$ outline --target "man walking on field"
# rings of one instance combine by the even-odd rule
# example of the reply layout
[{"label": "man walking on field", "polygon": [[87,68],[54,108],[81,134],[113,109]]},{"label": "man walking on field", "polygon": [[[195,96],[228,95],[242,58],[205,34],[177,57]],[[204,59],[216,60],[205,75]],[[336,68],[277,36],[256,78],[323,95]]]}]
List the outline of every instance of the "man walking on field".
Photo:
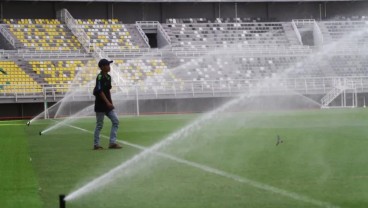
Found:
[{"label": "man walking on field", "polygon": [[119,121],[113,105],[111,97],[110,90],[112,88],[111,83],[111,77],[108,73],[110,72],[110,64],[114,61],[109,61],[105,59],[101,59],[98,64],[101,71],[98,75],[96,79],[96,84],[93,93],[95,97],[95,103],[96,121],[97,119],[94,135],[94,145],[93,150],[101,150],[104,148],[100,144],[100,132],[103,126],[104,117],[105,115],[111,120],[112,124],[110,135],[110,140],[109,149],[121,149],[122,147],[117,142],[117,132],[119,124]]}]

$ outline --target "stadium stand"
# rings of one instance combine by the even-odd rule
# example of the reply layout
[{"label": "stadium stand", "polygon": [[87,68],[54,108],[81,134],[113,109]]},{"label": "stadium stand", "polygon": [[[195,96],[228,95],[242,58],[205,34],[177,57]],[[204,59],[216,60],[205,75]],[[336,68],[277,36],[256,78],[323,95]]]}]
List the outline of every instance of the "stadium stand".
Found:
[{"label": "stadium stand", "polygon": [[22,48],[34,50],[39,51],[74,51],[81,50],[81,45],[76,38],[64,24],[61,24],[59,20],[55,19],[4,19],[4,23],[5,22],[10,32],[16,37],[18,48]]},{"label": "stadium stand", "polygon": [[252,17],[239,17],[237,18],[218,18],[214,19],[202,18],[179,18],[181,19],[175,18],[170,18],[166,20],[167,25],[168,24],[195,23],[232,23],[251,22],[275,22],[278,20],[274,18],[270,18]]},{"label": "stadium stand", "polygon": [[70,85],[74,79],[76,71],[81,67],[85,65],[79,60],[69,60],[65,61],[59,60],[57,61],[29,61],[33,71],[41,77],[45,81],[47,85],[52,86],[57,88],[57,91],[64,92]]},{"label": "stadium stand", "polygon": [[[245,80],[269,78],[293,66],[293,72],[289,73],[296,77],[353,76],[366,76],[367,57],[354,53],[339,53],[335,52],[323,58],[318,65],[314,63],[302,64],[298,63],[318,48],[300,45],[290,22],[276,22],[260,18],[226,18],[211,20],[203,18],[192,19],[168,19],[166,24],[162,24],[171,39],[172,45],[159,55],[149,56],[150,50],[146,48],[146,52],[142,49],[141,57],[127,58],[124,51],[139,50],[146,47],[138,33],[133,35],[135,25],[127,25],[116,19],[95,19],[77,20],[78,25],[84,30],[96,46],[109,53],[113,58],[121,76],[128,85],[137,85],[143,88],[148,88],[152,86],[164,87],[173,81],[181,82],[186,81],[204,82],[205,86],[209,87],[206,82],[236,83],[234,80]],[[55,19],[5,19],[6,27],[17,39],[21,44],[19,48],[28,49],[45,53],[36,59],[28,57],[25,64],[19,64],[9,61],[2,61],[5,68],[16,68],[17,74],[1,77],[1,92],[9,92],[9,85],[29,83],[31,87],[22,92],[27,93],[41,92],[41,86],[50,86],[55,87],[57,92],[64,93],[72,82],[85,85],[94,80],[98,72],[96,61],[92,59],[92,55],[84,52],[83,57],[69,58],[52,56],[57,51],[76,51],[81,50],[81,45],[66,25]],[[349,21],[326,21],[318,22],[324,38],[324,44],[338,40],[345,35],[367,27],[367,22],[359,20]],[[356,46],[345,44],[354,51]],[[26,51],[22,55],[30,53]],[[363,36],[362,41],[367,39]]]},{"label": "stadium stand", "polygon": [[122,50],[138,49],[140,45],[135,44],[130,33],[126,27],[121,22],[116,19],[109,19],[111,20],[103,19],[91,19],[83,20],[79,19],[77,21],[79,25],[87,34],[91,38],[91,42],[95,44],[99,47],[104,50],[112,51],[117,50],[117,51]]},{"label": "stadium stand", "polygon": [[[93,84],[97,74],[100,73],[97,67],[97,62],[94,60],[62,60],[44,61],[34,60],[28,62],[33,72],[37,74],[47,85],[55,87],[57,92],[63,92],[67,91],[69,86],[77,83],[82,85]],[[170,71],[164,62],[160,59],[130,59],[128,60],[118,59],[114,61],[120,71],[120,75],[127,81],[125,84],[137,84],[140,86],[145,87],[149,83],[153,83],[163,85],[168,81],[176,80],[175,76]],[[150,80],[146,83],[142,82],[145,80]]]},{"label": "stadium stand", "polygon": [[227,81],[231,82],[236,79],[254,79],[269,78],[273,76],[277,73],[283,71],[302,58],[303,57],[244,57],[234,54],[228,54],[230,55],[225,55],[220,58],[212,56],[196,59],[181,59],[180,62],[187,63],[186,68],[191,69],[181,73],[179,72],[181,78],[185,80],[202,81],[214,80],[217,81]]},{"label": "stadium stand", "polygon": [[328,62],[330,67],[330,72],[331,74],[335,74],[337,76],[368,76],[368,72],[367,68],[368,64],[368,56],[364,54],[354,54],[348,55],[344,54],[346,55],[337,55],[331,56],[328,58]]},{"label": "stadium stand", "polygon": [[188,24],[184,23],[178,24],[172,23],[174,24],[163,24],[163,26],[171,38],[173,47],[207,48],[212,45],[245,44],[274,45],[286,45],[290,43],[286,36],[284,28],[282,23],[192,23]]},{"label": "stadium stand", "polygon": [[20,93],[22,94],[27,93],[25,94],[32,93],[38,93],[42,92],[42,88],[40,84],[38,83],[15,63],[14,61],[0,61],[0,68],[5,69],[3,70],[7,73],[5,75],[1,75],[0,78],[0,94],[13,93]]},{"label": "stadium stand", "polygon": [[332,20],[335,21],[366,21],[368,20],[368,16],[344,16],[339,15],[335,16],[329,20],[332,21]]},{"label": "stadium stand", "polygon": [[[343,37],[350,33],[358,31],[362,31],[364,29],[368,28],[368,22],[364,21],[322,21],[318,23],[320,24],[319,25],[325,41],[325,43],[331,43],[331,42],[340,40]],[[366,43],[368,39],[368,35],[364,35],[358,39],[354,39],[354,41],[350,41],[349,45],[350,44],[354,43],[361,44]],[[344,42],[347,42],[351,39],[348,39]]]},{"label": "stadium stand", "polygon": [[165,85],[166,82],[176,80],[175,75],[169,70],[167,66],[162,59],[131,59],[127,60],[116,60],[117,65],[120,70],[122,74],[123,79],[128,80],[128,84],[138,84],[139,86],[152,85],[153,83],[157,85]]}]

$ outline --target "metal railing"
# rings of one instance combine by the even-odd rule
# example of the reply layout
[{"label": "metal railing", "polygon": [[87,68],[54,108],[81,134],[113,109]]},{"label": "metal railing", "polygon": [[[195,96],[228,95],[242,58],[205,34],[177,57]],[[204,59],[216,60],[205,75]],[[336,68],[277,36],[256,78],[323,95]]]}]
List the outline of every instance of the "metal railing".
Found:
[{"label": "metal railing", "polygon": [[[185,81],[149,82],[143,84],[131,85],[133,84],[115,83],[113,86],[112,93],[118,93],[117,99],[136,99],[136,95],[141,99],[153,99],[190,97],[219,97],[236,96],[240,94],[249,93],[256,95],[278,95],[303,94],[326,94],[336,87],[336,80],[341,80],[342,83],[350,83],[358,93],[368,92],[368,76],[360,77],[330,77],[308,78],[258,79],[243,79],[227,81],[225,80]],[[42,92],[30,92],[28,85],[11,85],[6,87],[6,92],[3,90],[0,91],[0,97],[5,98],[10,98],[23,99],[43,96],[44,100],[57,100],[62,98],[66,95],[68,88],[58,87],[47,85],[42,86]],[[77,84],[73,84],[72,89],[79,89],[73,94],[74,100],[89,100],[93,99],[92,92],[94,86],[85,86]]]},{"label": "metal railing", "polygon": [[91,55],[86,53],[22,53],[17,56],[18,57],[20,57],[26,60],[29,59],[60,59],[71,58],[75,59],[76,58],[80,59],[91,58]]},{"label": "metal railing", "polygon": [[210,54],[232,54],[237,56],[252,57],[262,57],[267,56],[267,57],[271,56],[275,57],[284,56],[288,56],[292,57],[297,56],[305,56],[311,53],[313,51],[310,49],[279,49],[275,48],[263,49],[258,49],[252,48],[254,49],[244,48],[216,48],[212,50],[186,50],[174,51],[175,55],[178,57],[194,57],[199,55]]},{"label": "metal railing", "polygon": [[314,21],[313,32],[314,39],[315,41],[315,45],[319,46],[323,45],[324,41],[323,35],[321,30],[319,26],[316,21]]},{"label": "metal railing", "polygon": [[293,19],[291,23],[294,31],[300,44],[300,45],[304,45],[303,44],[300,32],[295,21]]},{"label": "metal railing", "polygon": [[11,33],[7,30],[5,25],[3,24],[1,24],[0,27],[0,32],[5,38],[13,47],[14,48],[16,48],[15,41],[15,40]]},{"label": "metal railing", "polygon": [[353,99],[352,106],[349,107],[356,107],[357,105],[357,92],[358,94],[357,86],[359,87],[360,86],[361,88],[362,82],[358,83],[354,80],[349,78],[334,78],[333,81],[332,85],[333,85],[331,90],[327,92],[327,93],[321,100],[322,108],[329,108],[332,106],[329,106],[335,99],[341,95],[342,102],[340,107],[346,107],[346,101],[347,99],[346,94],[348,91],[352,92],[352,97]]},{"label": "metal railing", "polygon": [[[160,23],[161,22],[155,21],[136,21],[136,25],[138,30],[142,30],[143,33],[140,32],[143,37],[147,37],[146,36],[143,30],[146,29],[155,29],[160,32],[166,41],[170,44],[171,44],[171,39],[165,30]],[[147,41],[148,45],[149,47],[149,44]],[[148,37],[147,40],[148,41]],[[144,33],[144,36],[143,35]]]},{"label": "metal railing", "polygon": [[137,22],[135,25],[139,33],[144,40],[147,46],[150,47],[148,38],[141,27]]},{"label": "metal railing", "polygon": [[[174,55],[179,58],[184,57],[182,58],[188,57],[189,58],[210,53],[219,54],[231,54],[245,56],[257,56],[255,57],[273,56],[277,57],[284,56],[305,56],[319,49],[323,49],[323,45],[319,47],[303,46],[298,47],[292,46],[293,47],[280,46],[280,48],[276,46],[265,46],[259,45],[259,47],[254,45],[244,46],[237,46],[219,47],[214,46],[213,48],[176,48],[154,49],[141,49],[119,50],[104,50],[105,54],[111,57],[118,58],[128,58],[151,57],[162,57]],[[67,52],[57,51],[52,52],[27,50],[19,49],[21,50],[0,50],[0,58],[15,59],[19,58],[30,59],[34,58],[39,59],[44,58],[48,59],[81,58],[83,59],[91,57],[91,54],[80,51],[75,52],[71,51]],[[326,56],[345,55],[358,55],[360,56],[368,54],[368,47],[354,45],[352,46],[340,44],[338,48]]]},{"label": "metal railing", "polygon": [[67,26],[77,38],[87,52],[90,52],[91,42],[89,37],[82,28],[79,27],[77,22],[68,11],[67,9],[64,9],[60,10],[60,18]]},{"label": "metal railing", "polygon": [[165,29],[164,29],[160,23],[159,22],[157,26],[158,30],[159,31],[160,31],[163,36],[168,43],[171,44],[171,39],[169,35],[167,33]]},{"label": "metal railing", "polygon": [[312,25],[316,22],[315,19],[293,19],[292,22],[293,22],[297,25],[295,26],[304,25]]},{"label": "metal railing", "polygon": [[158,24],[160,23],[157,21],[136,21],[136,25],[137,24],[143,29],[156,29]]},{"label": "metal railing", "polygon": [[258,26],[281,26],[283,22],[221,22],[223,23],[215,22],[208,22],[204,23],[163,23],[163,25],[186,25],[201,26],[205,26],[207,25],[212,26],[216,25],[223,26],[231,26],[242,27],[243,25],[246,26]]}]

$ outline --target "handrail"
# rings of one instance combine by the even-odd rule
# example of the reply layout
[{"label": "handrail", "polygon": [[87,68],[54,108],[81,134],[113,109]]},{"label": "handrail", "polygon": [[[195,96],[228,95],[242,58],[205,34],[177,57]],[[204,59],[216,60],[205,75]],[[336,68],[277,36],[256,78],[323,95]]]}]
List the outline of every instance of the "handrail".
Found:
[{"label": "handrail", "polygon": [[0,32],[5,38],[13,47],[14,48],[16,48],[15,41],[14,37],[11,34],[6,28],[3,23],[2,25],[1,23],[0,28]]},{"label": "handrail", "polygon": [[135,25],[142,38],[143,38],[147,46],[150,47],[148,38],[144,32],[141,27],[137,22]]},{"label": "handrail", "polygon": [[84,53],[47,53],[22,53],[17,56],[24,58],[23,59],[41,58],[57,59],[62,58],[89,58],[91,57],[90,54]]},{"label": "handrail", "polygon": [[[228,45],[225,47],[222,45],[209,45],[209,48],[201,48],[199,44],[198,47],[172,47],[160,49],[152,49],[146,48],[123,50],[104,50],[104,53],[114,57],[136,57],[140,56],[163,57],[167,55],[188,56],[194,56],[190,54],[199,54],[216,53],[220,54],[227,53],[248,55],[265,56],[273,55],[278,56],[283,56],[288,55],[292,56],[307,55],[316,50],[318,50],[324,47],[323,45],[319,47],[305,46],[300,45],[296,46],[268,45]],[[1,57],[15,58],[24,57],[32,58],[33,57],[40,58],[44,57],[48,58],[55,57],[53,58],[74,57],[78,58],[81,57],[91,57],[91,54],[85,53],[82,51],[39,51],[24,49],[19,49],[17,50],[0,50]],[[347,45],[341,44],[338,49],[327,55],[353,55],[355,54],[360,55],[368,53],[368,47],[364,47],[367,45]]]},{"label": "handrail", "polygon": [[91,42],[89,37],[85,32],[84,30],[79,27],[77,22],[68,11],[67,9],[63,9],[60,11],[60,15],[61,21],[65,22],[65,23],[67,26],[77,38],[87,52],[90,52]]},{"label": "handrail", "polygon": [[[171,44],[171,39],[165,30],[160,23],[161,22],[155,21],[136,21],[136,25],[140,26],[139,27],[138,30],[142,30],[143,33],[140,34],[146,36],[143,31],[143,29],[156,29],[160,32],[161,32],[166,41],[170,44]],[[148,42],[148,39],[147,40]],[[149,44],[148,45],[149,47]]]},{"label": "handrail", "polygon": [[322,107],[328,107],[329,104],[343,92],[347,90],[356,90],[357,83],[359,83],[359,85],[362,85],[362,82],[357,81],[357,82],[352,79],[348,77],[340,77],[332,79],[331,85],[332,89],[329,91],[327,93],[321,100]]},{"label": "handrail", "polygon": [[[298,92],[306,94],[324,94],[334,89],[340,83],[345,83],[345,89],[353,88],[360,92],[368,92],[368,76],[359,76],[357,77],[322,77],[300,78],[286,78],[270,80],[264,85],[264,79],[237,79],[229,81],[227,80],[210,80],[196,81],[190,80],[158,82],[151,82],[148,84],[127,84],[127,82],[120,83],[114,82],[113,92],[121,92],[125,93],[134,92],[137,88],[140,96],[144,96],[165,94],[166,99],[170,95],[174,97],[179,94],[186,94],[194,97],[198,94],[208,93],[206,96],[222,95],[226,96],[249,92],[253,90],[265,90],[269,93],[293,93]],[[8,93],[0,92],[0,97],[12,97],[16,95],[18,99],[23,98],[29,98],[35,95],[43,95],[43,90],[37,93],[27,93],[26,90],[28,90],[30,85],[12,85]],[[55,93],[56,91],[60,98],[66,93],[67,87],[62,88],[53,86],[48,84],[40,85],[42,89],[46,89],[46,98],[54,99]],[[91,92],[93,86],[84,86],[81,84],[72,85],[78,87],[79,91],[84,88],[89,92]],[[75,97],[90,97],[90,93],[81,92],[82,93]],[[64,89],[63,92],[57,92],[57,89]]]},{"label": "handrail", "polygon": [[295,22],[296,25],[302,25],[313,24],[315,23],[315,19],[294,19],[291,21]]},{"label": "handrail", "polygon": [[300,32],[298,29],[296,24],[294,20],[293,19],[291,23],[294,31],[300,44],[303,45],[303,44]]},{"label": "handrail", "polygon": [[157,21],[136,21],[136,24],[139,24],[141,26],[151,27],[155,28],[159,22]]},{"label": "handrail", "polygon": [[315,41],[316,45],[319,46],[323,45],[324,39],[323,35],[319,26],[317,22],[315,20],[314,22],[313,30],[313,34]]},{"label": "handrail", "polygon": [[196,26],[211,25],[229,25],[240,24],[244,24],[248,26],[258,26],[260,24],[271,24],[276,25],[274,24],[283,25],[281,24],[286,22],[231,22],[223,23],[213,22],[207,23],[207,22],[205,23],[163,23],[163,25],[192,25]]},{"label": "handrail", "polygon": [[14,50],[16,53],[21,54],[25,53],[26,54],[57,54],[55,53],[62,54],[80,54],[85,52],[82,50],[62,50],[60,49],[51,51],[45,50],[38,50],[30,49],[26,48],[28,49],[20,49]]},{"label": "handrail", "polygon": [[160,23],[158,23],[157,27],[159,32],[160,31],[163,35],[163,36],[168,43],[171,44],[171,38],[170,37],[167,33],[165,29],[164,29]]}]

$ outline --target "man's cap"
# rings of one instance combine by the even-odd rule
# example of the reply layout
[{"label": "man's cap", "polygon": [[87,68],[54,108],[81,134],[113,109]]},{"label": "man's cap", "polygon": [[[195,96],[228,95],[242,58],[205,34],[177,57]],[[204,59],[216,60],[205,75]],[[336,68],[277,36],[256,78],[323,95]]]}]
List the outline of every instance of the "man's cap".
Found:
[{"label": "man's cap", "polygon": [[113,64],[113,61],[109,61],[106,59],[101,59],[98,64],[99,68],[100,67],[111,64],[112,62]]}]

